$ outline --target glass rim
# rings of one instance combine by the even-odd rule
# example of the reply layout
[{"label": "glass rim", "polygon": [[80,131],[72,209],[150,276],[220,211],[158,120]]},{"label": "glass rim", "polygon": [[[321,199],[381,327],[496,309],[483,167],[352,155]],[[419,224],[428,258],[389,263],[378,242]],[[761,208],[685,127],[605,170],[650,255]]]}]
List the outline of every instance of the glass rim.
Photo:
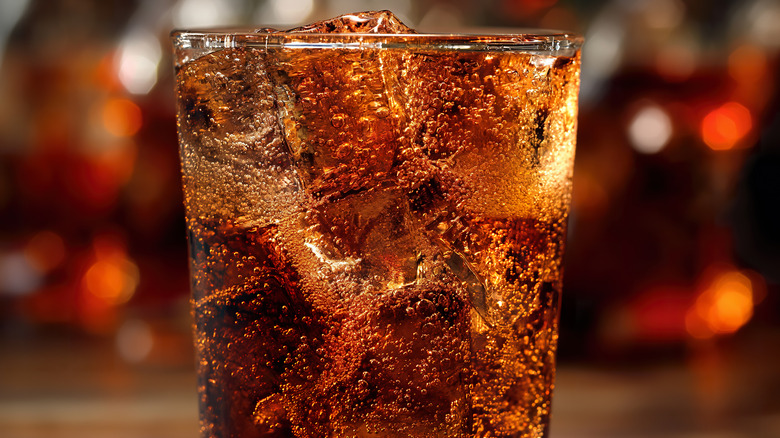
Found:
[{"label": "glass rim", "polygon": [[535,29],[495,29],[500,32],[493,33],[485,29],[474,29],[474,33],[412,33],[394,34],[372,33],[327,33],[267,31],[263,29],[237,28],[233,29],[175,29],[169,34],[176,49],[198,48],[215,50],[234,47],[336,49],[399,49],[461,51],[518,51],[555,54],[573,53],[581,48],[584,40],[581,35],[567,31]]}]

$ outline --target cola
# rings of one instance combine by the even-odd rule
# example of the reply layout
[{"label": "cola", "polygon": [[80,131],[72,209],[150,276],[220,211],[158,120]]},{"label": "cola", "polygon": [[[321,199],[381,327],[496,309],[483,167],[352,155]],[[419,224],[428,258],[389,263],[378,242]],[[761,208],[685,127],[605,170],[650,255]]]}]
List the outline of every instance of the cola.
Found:
[{"label": "cola", "polygon": [[242,33],[175,32],[178,121],[190,253],[202,437],[543,437],[549,426],[564,246],[575,142],[580,40],[565,35],[457,36],[416,34],[387,11],[348,15],[285,32],[268,29]]}]

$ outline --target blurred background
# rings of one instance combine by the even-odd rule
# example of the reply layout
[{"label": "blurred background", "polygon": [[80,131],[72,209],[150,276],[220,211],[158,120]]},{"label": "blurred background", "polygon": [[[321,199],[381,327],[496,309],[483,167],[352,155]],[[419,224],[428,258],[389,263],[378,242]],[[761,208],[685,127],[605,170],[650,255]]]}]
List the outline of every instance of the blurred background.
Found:
[{"label": "blurred background", "polygon": [[4,437],[196,437],[197,413],[188,303],[187,256],[179,175],[169,34],[172,28],[263,24],[283,28],[359,10],[390,9],[410,26],[425,31],[455,32],[471,26],[536,27],[572,30],[585,35],[578,143],[563,302],[557,384],[551,437],[780,437],[780,153],[780,0],[3,0],[0,4],[0,428]]}]

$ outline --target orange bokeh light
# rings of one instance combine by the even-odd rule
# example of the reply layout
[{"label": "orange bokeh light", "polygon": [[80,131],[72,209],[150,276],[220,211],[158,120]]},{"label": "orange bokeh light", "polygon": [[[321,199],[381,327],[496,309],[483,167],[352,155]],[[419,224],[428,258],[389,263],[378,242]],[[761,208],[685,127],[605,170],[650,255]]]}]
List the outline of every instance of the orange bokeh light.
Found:
[{"label": "orange bokeh light", "polygon": [[139,281],[139,271],[136,265],[126,254],[123,246],[110,238],[95,239],[95,260],[86,271],[82,279],[83,288],[85,292],[109,305],[118,305],[126,302],[133,296]]},{"label": "orange bokeh light", "polygon": [[749,133],[752,128],[752,117],[750,111],[742,105],[736,102],[729,102],[712,111],[703,119],[701,128],[703,141],[713,150],[728,150],[733,148]]},{"label": "orange bokeh light", "polygon": [[140,108],[131,100],[119,98],[114,98],[106,101],[102,109],[102,118],[103,124],[106,130],[113,135],[119,137],[128,137],[132,136],[138,132],[142,125],[142,114]]},{"label": "orange bokeh light", "polygon": [[686,315],[686,328],[690,335],[696,338],[708,338],[715,335],[733,333],[749,321],[753,314],[754,300],[753,284],[750,278],[741,272],[734,270],[726,270],[717,275],[707,289],[701,293]]},{"label": "orange bokeh light", "polygon": [[738,47],[729,55],[728,62],[728,70],[730,75],[737,81],[743,83],[751,82],[754,83],[762,79],[767,74],[767,63],[766,54],[758,47],[751,45],[743,45]]}]

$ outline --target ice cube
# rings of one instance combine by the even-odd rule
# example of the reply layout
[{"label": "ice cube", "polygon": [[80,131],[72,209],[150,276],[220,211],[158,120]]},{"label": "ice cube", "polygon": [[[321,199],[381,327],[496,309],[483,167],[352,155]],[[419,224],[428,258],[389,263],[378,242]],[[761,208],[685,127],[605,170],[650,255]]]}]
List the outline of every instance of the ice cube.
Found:
[{"label": "ice cube", "polygon": [[[303,182],[315,198],[337,198],[387,183],[392,184],[390,175],[399,158],[398,152],[401,142],[402,128],[405,124],[404,102],[400,94],[399,77],[404,71],[404,56],[401,52],[385,50],[368,46],[357,50],[346,48],[308,48],[286,46],[280,49],[268,50],[274,62],[270,65],[279,107],[279,116],[285,140]],[[389,11],[350,14],[288,31],[290,34],[307,33],[414,33]]]},{"label": "ice cube", "polygon": [[[471,352],[468,340],[469,310],[464,293],[447,271],[440,271],[441,275],[434,281],[428,281],[381,293],[359,295],[346,300],[342,311],[337,317],[342,321],[339,331],[332,331],[324,347],[332,359],[331,366],[323,373],[315,391],[318,403],[330,407],[331,418],[350,431],[364,427],[373,434],[396,436],[458,436],[466,416],[458,410],[466,406],[466,394],[464,382]],[[453,413],[456,419],[448,422],[446,417]],[[385,430],[390,424],[394,428],[392,432]]]},{"label": "ice cube", "polygon": [[[564,104],[564,97],[571,94],[578,81],[570,62],[563,62],[558,58],[520,53],[463,52],[458,54],[420,51],[408,57],[403,65],[406,70],[400,75],[401,95],[408,109],[403,136],[409,143],[402,148],[401,153],[405,160],[399,172],[406,175],[451,173],[451,179],[458,181],[463,194],[461,208],[483,216],[498,218],[535,216],[563,204],[562,193],[569,182],[568,165],[573,156],[572,140],[576,130],[574,108]],[[451,188],[439,180],[439,185],[446,193]]]},{"label": "ice cube", "polygon": [[[576,78],[555,62],[524,53],[463,52],[456,55],[422,51],[410,56],[403,65],[406,70],[400,76],[401,94],[408,107],[400,154],[403,159],[394,169],[409,193],[412,214],[422,223],[430,242],[439,247],[448,266],[470,292],[472,306],[485,325],[505,324],[505,310],[499,309],[505,289],[513,287],[512,282],[487,274],[496,269],[495,261],[506,259],[506,250],[501,243],[504,226],[510,227],[511,218],[557,216],[565,201],[564,194],[569,175],[561,173],[573,150],[559,150],[574,142],[561,140],[561,136],[573,136],[574,128],[562,102],[565,87],[576,83]],[[521,270],[529,267],[521,263]]]},{"label": "ice cube", "polygon": [[284,131],[284,137],[291,151],[301,179],[315,198],[337,198],[381,185],[387,180],[397,158],[400,132],[404,117],[393,102],[393,78],[399,70],[399,57],[374,49],[357,50],[339,49],[320,50],[296,48],[281,50],[278,54],[278,73],[274,77],[280,102],[286,102],[280,109],[280,117]]},{"label": "ice cube", "polygon": [[214,52],[184,64],[178,71],[179,133],[183,147],[182,157],[184,188],[189,218],[211,218],[220,217],[239,218],[246,222],[272,222],[273,217],[281,217],[297,204],[301,193],[299,181],[283,142],[272,83],[267,73],[267,57],[259,50],[248,48],[236,48]]},{"label": "ice cube", "polygon": [[418,260],[425,252],[430,253],[431,246],[424,237],[418,223],[410,213],[405,193],[398,189],[375,189],[350,195],[338,200],[317,203],[308,211],[306,220],[311,226],[308,231],[310,238],[310,248],[321,261],[329,265],[330,271],[340,269],[349,270],[351,278],[362,279],[360,292],[394,289],[415,281],[417,277]]},{"label": "ice cube", "polygon": [[414,30],[408,27],[402,22],[390,11],[385,10],[383,11],[369,11],[343,15],[335,18],[314,23],[286,31],[292,33],[369,33],[392,34],[407,34],[416,33]]}]

